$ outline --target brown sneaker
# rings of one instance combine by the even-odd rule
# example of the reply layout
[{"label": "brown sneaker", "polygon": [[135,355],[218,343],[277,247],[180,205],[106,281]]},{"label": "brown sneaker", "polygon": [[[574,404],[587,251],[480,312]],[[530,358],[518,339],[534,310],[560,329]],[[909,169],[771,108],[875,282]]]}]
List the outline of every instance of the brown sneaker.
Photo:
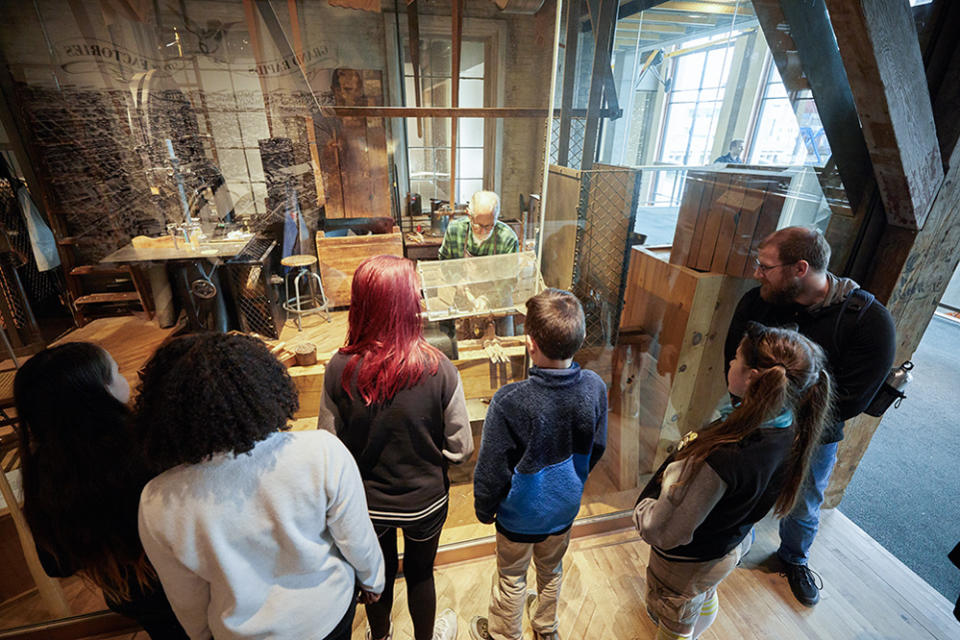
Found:
[{"label": "brown sneaker", "polygon": [[560,640],[560,636],[558,631],[543,633],[533,630],[534,640]]}]

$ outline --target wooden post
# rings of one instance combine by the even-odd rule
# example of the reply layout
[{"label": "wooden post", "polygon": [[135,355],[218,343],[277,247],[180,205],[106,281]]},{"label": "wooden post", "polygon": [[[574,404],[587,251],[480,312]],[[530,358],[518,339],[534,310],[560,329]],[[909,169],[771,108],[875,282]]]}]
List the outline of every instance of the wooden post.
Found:
[{"label": "wooden post", "polygon": [[[420,73],[419,51],[420,47],[418,11],[417,0],[409,0],[407,6],[408,30],[408,36],[410,52],[411,64],[413,72],[415,101],[415,107],[422,107],[422,99]],[[418,117],[416,120],[418,137],[423,138],[422,125],[422,119]]]},{"label": "wooden post", "polygon": [[[891,275],[889,270],[879,270],[895,279],[895,285],[887,306],[894,318],[897,335],[896,365],[912,357],[931,319],[947,285],[960,260],[960,211],[956,208],[960,198],[960,148],[955,148],[944,184],[935,200],[922,230],[915,235],[908,251],[902,252],[896,264],[897,273]],[[840,445],[837,464],[825,495],[825,506],[832,507],[839,503],[881,420],[863,414],[846,423],[845,438]],[[902,245],[910,239],[902,237],[907,230],[898,229],[895,237],[888,237],[879,253],[881,261],[885,259],[884,246]]]},{"label": "wooden post", "polygon": [[592,21],[596,28],[597,34],[590,88],[582,155],[580,168],[585,171],[590,169],[593,164],[598,141],[601,100],[603,87],[602,79],[605,73],[609,73],[610,61],[609,57],[612,39],[612,25],[616,19],[618,6],[616,0],[599,0],[598,16],[591,16]]},{"label": "wooden post", "polygon": [[[579,31],[580,12],[581,0],[568,0],[566,10],[566,34],[560,117],[560,123],[558,135],[558,150],[557,165],[565,167],[569,166],[569,149],[571,125],[571,113],[573,106],[576,77],[576,66]],[[548,126],[552,126],[552,122],[548,122]]]},{"label": "wooden post", "polygon": [[889,224],[910,229],[920,229],[943,179],[943,170],[929,94],[914,23],[907,3],[900,0],[825,0],[858,111]]},{"label": "wooden post", "polygon": [[[459,80],[463,14],[463,0],[451,0],[452,9],[451,13],[452,21],[452,42],[451,73],[452,86],[451,97],[451,107],[455,109],[459,107]],[[457,138],[459,121],[456,115],[451,119],[450,184],[449,200],[451,212],[455,211],[456,197]]]}]

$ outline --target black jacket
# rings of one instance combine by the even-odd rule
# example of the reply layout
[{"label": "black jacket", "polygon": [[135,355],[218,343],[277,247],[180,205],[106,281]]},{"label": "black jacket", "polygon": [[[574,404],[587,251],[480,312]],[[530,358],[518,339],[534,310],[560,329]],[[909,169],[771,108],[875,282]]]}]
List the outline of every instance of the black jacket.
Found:
[{"label": "black jacket", "polygon": [[725,362],[729,365],[743,336],[748,322],[755,321],[770,326],[796,325],[799,332],[820,345],[825,351],[833,380],[835,393],[834,422],[825,428],[821,442],[825,444],[843,440],[843,422],[862,412],[869,404],[889,372],[895,355],[895,330],[892,316],[879,301],[874,300],[861,311],[860,305],[837,303],[811,312],[805,307],[798,305],[775,306],[763,300],[758,286],[744,294],[735,311],[725,342]]}]

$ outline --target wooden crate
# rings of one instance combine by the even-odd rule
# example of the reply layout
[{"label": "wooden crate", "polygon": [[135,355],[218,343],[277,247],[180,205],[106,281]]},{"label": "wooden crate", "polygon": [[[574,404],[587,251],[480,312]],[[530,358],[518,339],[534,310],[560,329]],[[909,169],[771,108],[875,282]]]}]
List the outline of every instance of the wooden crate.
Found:
[{"label": "wooden crate", "polygon": [[675,238],[668,262],[699,270],[725,274],[736,277],[751,277],[753,270],[752,256],[761,240],[777,229],[784,206],[792,175],[778,168],[770,171],[735,169],[712,170],[708,169],[688,171],[678,217]]},{"label": "wooden crate", "polygon": [[620,332],[620,342],[615,369],[611,409],[620,413],[621,426],[635,444],[636,474],[653,472],[683,434],[707,423],[726,390],[723,344],[735,306],[744,292],[756,285],[753,281],[712,272],[704,273],[668,262],[670,248],[654,249],[636,246],[632,248]]},{"label": "wooden crate", "polygon": [[403,247],[402,234],[396,225],[391,233],[341,237],[326,237],[323,231],[318,231],[316,236],[317,252],[320,271],[325,293],[332,308],[349,306],[353,274],[363,261],[372,256],[387,254],[403,257]]}]

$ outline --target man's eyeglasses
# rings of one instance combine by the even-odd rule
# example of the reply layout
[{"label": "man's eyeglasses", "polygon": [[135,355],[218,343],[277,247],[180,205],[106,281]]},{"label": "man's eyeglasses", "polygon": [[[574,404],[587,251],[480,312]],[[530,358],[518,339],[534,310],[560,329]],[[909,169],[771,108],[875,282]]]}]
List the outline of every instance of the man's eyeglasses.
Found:
[{"label": "man's eyeglasses", "polygon": [[784,266],[789,266],[797,263],[797,261],[787,263],[783,263],[775,265],[764,265],[759,262],[758,258],[754,257],[753,260],[755,270],[761,271],[759,272],[764,275],[773,269]]},{"label": "man's eyeglasses", "polygon": [[496,223],[494,222],[487,225],[483,225],[473,221],[470,222],[471,226],[474,232],[479,233],[486,233],[492,231]]}]

